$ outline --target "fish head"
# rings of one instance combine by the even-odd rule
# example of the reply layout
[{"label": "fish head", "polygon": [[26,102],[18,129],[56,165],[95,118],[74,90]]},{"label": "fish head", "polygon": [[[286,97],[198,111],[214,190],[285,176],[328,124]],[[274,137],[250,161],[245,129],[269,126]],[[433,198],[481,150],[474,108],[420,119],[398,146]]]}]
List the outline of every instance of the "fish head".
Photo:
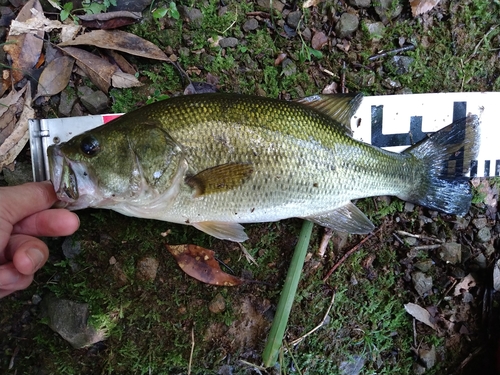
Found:
[{"label": "fish head", "polygon": [[160,195],[171,187],[183,159],[181,148],[159,127],[149,124],[136,124],[132,127],[125,127],[123,121],[115,124],[110,123],[77,136],[64,143],[50,146],[47,151],[49,162],[50,178],[60,202],[59,206],[74,210],[90,207],[112,208],[124,202],[137,203],[155,196]]}]

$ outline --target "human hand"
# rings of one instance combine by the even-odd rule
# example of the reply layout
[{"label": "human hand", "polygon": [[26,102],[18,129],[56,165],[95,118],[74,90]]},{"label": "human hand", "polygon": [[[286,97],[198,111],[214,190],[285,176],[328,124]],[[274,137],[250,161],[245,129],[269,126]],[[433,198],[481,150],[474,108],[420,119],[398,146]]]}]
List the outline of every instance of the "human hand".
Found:
[{"label": "human hand", "polygon": [[57,200],[52,184],[48,182],[40,182],[36,183],[28,183],[20,186],[0,187],[0,298],[16,291],[27,288],[32,282],[34,273],[44,265],[48,258],[49,252],[46,244],[34,236],[66,236],[75,232],[79,226],[79,220],[77,215],[64,209],[49,209]]}]

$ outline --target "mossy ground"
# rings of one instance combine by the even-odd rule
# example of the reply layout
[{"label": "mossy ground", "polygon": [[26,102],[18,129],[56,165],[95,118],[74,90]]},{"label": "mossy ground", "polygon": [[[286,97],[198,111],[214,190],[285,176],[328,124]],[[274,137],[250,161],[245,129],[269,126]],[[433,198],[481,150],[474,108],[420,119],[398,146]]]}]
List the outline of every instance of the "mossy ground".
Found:
[{"label": "mossy ground", "polygon": [[[82,226],[73,239],[82,243],[83,251],[77,258],[78,270],[74,271],[60,250],[62,239],[48,240],[52,256],[30,288],[1,301],[0,318],[1,339],[0,369],[5,373],[80,374],[186,374],[194,335],[193,374],[221,373],[230,366],[234,374],[259,373],[240,359],[259,365],[267,334],[301,224],[299,220],[246,226],[250,239],[245,245],[258,264],[249,264],[235,244],[214,239],[190,227],[125,217],[110,211],[87,210],[80,213]],[[382,82],[389,77],[415,93],[431,92],[500,90],[500,65],[498,61],[500,30],[500,4],[488,0],[442,1],[439,10],[415,19],[410,16],[407,2],[402,15],[387,25],[380,41],[373,41],[363,26],[350,41],[348,50],[327,44],[321,51],[311,50],[311,43],[300,36],[289,37],[284,32],[282,15],[260,8],[252,1],[227,1],[225,13],[219,1],[207,0],[200,5],[191,1],[177,1],[176,5],[198,6],[204,15],[200,24],[171,20],[154,21],[146,10],[145,21],[128,29],[170,51],[193,81],[206,81],[208,73],[217,78],[220,91],[265,95],[287,99],[316,93],[332,82],[340,83],[344,76],[347,89],[368,94],[397,93],[384,87]],[[288,352],[284,349],[278,365],[270,373],[333,374],[362,358],[365,363],[361,373],[410,374],[416,347],[436,345],[440,360],[428,373],[440,374],[454,371],[480,338],[478,333],[462,339],[452,350],[443,345],[443,338],[427,327],[418,327],[419,342],[415,342],[411,317],[405,313],[403,304],[415,301],[406,263],[408,248],[393,240],[394,229],[417,230],[419,210],[403,214],[403,203],[395,199],[390,204],[368,199],[358,203],[382,230],[353,255],[324,283],[324,275],[361,236],[349,236],[346,243],[334,236],[324,259],[316,255],[323,230],[315,227],[309,251],[312,256],[307,262],[289,323],[286,339],[290,342],[320,324],[335,292],[335,299],[327,324]],[[92,322],[109,330],[110,338],[87,349],[75,350],[39,320],[38,307],[30,303],[34,294],[43,296],[48,293],[90,304]],[[184,275],[165,248],[165,244],[192,243],[215,250],[217,257],[235,273],[261,281],[233,288],[219,288],[202,284]],[[146,86],[135,90],[112,90],[113,111],[125,112],[149,102],[182,92],[187,82],[172,65],[134,59]],[[302,24],[314,30],[330,30],[334,19],[346,8],[340,3],[325,2],[303,12]],[[415,58],[407,73],[397,73],[390,62],[390,57],[369,61],[372,54],[397,49],[401,38],[415,45],[415,49],[404,54]],[[159,260],[159,274],[153,282],[140,281],[136,276],[136,264],[145,256]],[[261,19],[258,30],[247,32],[241,31],[248,12],[267,12],[271,17]],[[212,47],[210,38],[237,37],[239,44],[233,48]],[[209,311],[208,304],[220,292],[227,306],[223,313],[215,314]],[[286,53],[295,69],[274,63],[279,53]],[[378,19],[372,11],[360,10],[362,22]],[[441,222],[451,237],[452,218]],[[430,298],[435,302],[445,297],[445,288]],[[432,254],[418,254],[419,259],[430,259]],[[13,370],[7,370],[13,357]]]}]

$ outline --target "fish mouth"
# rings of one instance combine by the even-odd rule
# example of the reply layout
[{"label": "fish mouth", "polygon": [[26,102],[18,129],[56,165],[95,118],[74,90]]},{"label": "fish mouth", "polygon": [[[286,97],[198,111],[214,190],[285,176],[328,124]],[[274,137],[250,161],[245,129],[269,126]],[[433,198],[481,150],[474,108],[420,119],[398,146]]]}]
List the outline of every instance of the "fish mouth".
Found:
[{"label": "fish mouth", "polygon": [[53,184],[56,194],[60,201],[64,202],[63,207],[74,202],[79,199],[78,181],[70,161],[62,154],[59,147],[57,145],[49,147],[48,152],[50,178]]}]

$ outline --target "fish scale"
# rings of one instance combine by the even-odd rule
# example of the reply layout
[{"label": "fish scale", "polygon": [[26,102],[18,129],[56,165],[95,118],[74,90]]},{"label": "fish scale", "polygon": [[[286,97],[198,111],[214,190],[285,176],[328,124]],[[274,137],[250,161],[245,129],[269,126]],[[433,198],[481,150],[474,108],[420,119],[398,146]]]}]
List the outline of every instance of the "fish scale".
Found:
[{"label": "fish scale", "polygon": [[[319,96],[307,98],[298,103],[281,101],[267,98],[228,94],[204,94],[170,99],[143,107],[49,150],[55,185],[60,199],[67,202],[69,208],[79,208],[83,205],[113,209],[124,214],[192,225],[217,237],[240,241],[247,237],[238,223],[275,221],[290,217],[302,217],[336,229],[362,233],[372,229],[374,225],[349,201],[359,198],[378,195],[393,195],[448,212],[459,212],[470,203],[470,190],[463,181],[456,184],[440,177],[441,162],[459,147],[475,148],[477,133],[473,133],[454,149],[451,145],[464,136],[456,126],[430,138],[435,143],[417,146],[402,154],[392,153],[352,139],[348,134],[344,121],[355,108],[357,97]],[[95,155],[81,155],[89,136],[99,147]],[[89,177],[59,178],[58,174],[70,173],[84,169]],[[64,188],[62,181],[76,180],[79,187]],[[449,187],[452,198],[442,197]],[[77,191],[79,196],[67,196]],[[54,167],[62,163],[66,168]]]}]

